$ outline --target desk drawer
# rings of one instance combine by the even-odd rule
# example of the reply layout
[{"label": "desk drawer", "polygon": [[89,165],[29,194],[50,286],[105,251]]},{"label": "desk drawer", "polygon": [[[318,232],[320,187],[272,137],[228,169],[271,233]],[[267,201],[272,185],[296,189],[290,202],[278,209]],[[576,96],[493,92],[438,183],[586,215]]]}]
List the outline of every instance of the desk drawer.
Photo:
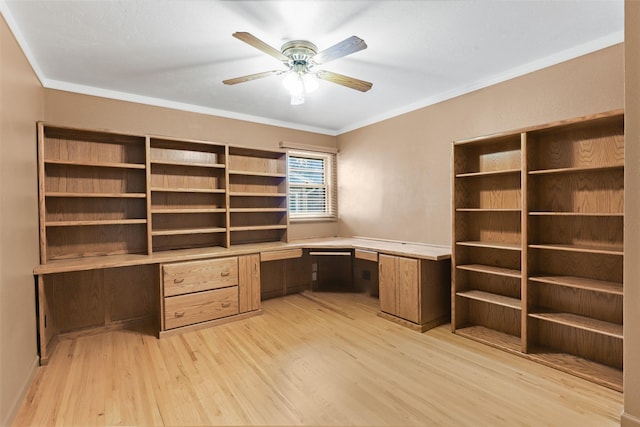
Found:
[{"label": "desk drawer", "polygon": [[355,252],[355,258],[365,260],[376,262],[378,261],[378,253],[374,251],[360,249],[356,249]]},{"label": "desk drawer", "polygon": [[164,295],[165,297],[178,295],[201,291],[233,286],[238,284],[238,265],[236,257],[169,264],[162,265],[163,277]]},{"label": "desk drawer", "polygon": [[302,257],[302,249],[297,248],[291,249],[272,251],[260,252],[260,261],[262,262],[280,260],[298,258]]},{"label": "desk drawer", "polygon": [[179,327],[238,314],[238,289],[236,285],[233,287],[219,289],[186,295],[183,295],[165,298],[165,329],[171,329]]}]

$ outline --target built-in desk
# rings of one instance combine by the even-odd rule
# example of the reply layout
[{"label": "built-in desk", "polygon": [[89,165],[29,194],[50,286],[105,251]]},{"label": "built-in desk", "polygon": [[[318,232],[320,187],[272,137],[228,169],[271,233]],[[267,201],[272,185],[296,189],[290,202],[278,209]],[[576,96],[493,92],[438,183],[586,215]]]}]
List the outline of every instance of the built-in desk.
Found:
[{"label": "built-in desk", "polygon": [[[159,337],[210,326],[260,314],[261,286],[284,282],[283,294],[300,291],[311,283],[312,275],[309,252],[342,250],[352,252],[354,260],[365,262],[379,274],[381,316],[421,331],[448,321],[450,313],[450,248],[445,247],[360,238],[324,238],[284,242],[275,242],[217,247],[163,251],[147,255],[131,254],[56,260],[38,266],[33,270],[38,279],[39,346],[42,364],[46,363],[57,336],[124,327],[138,323],[153,323]],[[288,276],[296,276],[299,281],[288,280]],[[269,296],[279,296],[279,291]]]}]

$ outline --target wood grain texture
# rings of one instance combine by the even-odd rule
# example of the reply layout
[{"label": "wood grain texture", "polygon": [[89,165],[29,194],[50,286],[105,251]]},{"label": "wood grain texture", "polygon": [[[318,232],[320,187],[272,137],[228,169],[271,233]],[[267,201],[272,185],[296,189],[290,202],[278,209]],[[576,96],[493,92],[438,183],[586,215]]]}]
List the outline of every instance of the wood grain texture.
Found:
[{"label": "wood grain texture", "polygon": [[322,293],[311,299],[300,294],[264,302],[263,316],[158,340],[146,331],[119,331],[61,341],[49,365],[39,370],[13,425],[307,425],[402,426],[557,425],[591,427],[618,426],[623,395],[570,375],[452,334],[446,326],[420,334],[376,317],[377,301],[362,295]]},{"label": "wood grain texture", "polygon": [[229,185],[228,187],[230,192],[246,192],[253,193],[257,192],[264,193],[285,193],[287,190],[285,177],[277,177],[254,175],[234,175],[229,176]]},{"label": "wood grain texture", "polygon": [[237,285],[239,276],[238,269],[238,257],[229,257],[202,261],[196,261],[165,264],[162,267],[162,283],[164,295],[166,297],[232,286]]},{"label": "wood grain texture", "polygon": [[581,329],[559,323],[533,319],[532,324],[535,339],[532,348],[540,347],[550,349],[556,352],[568,354],[614,368],[620,371],[623,365],[623,340],[618,338],[599,333]]},{"label": "wood grain texture", "polygon": [[481,143],[454,145],[454,175],[478,172],[487,172],[517,169],[521,168],[521,155],[520,132],[502,137],[494,138],[488,141]]},{"label": "wood grain texture", "polygon": [[[126,321],[157,318],[157,285],[153,266],[140,266],[64,273],[44,276],[43,284],[46,300],[45,312],[48,316],[46,331],[53,329],[53,334],[73,332],[90,328],[108,326],[112,323]],[[48,331],[45,335],[50,338]]]},{"label": "wood grain texture", "polygon": [[142,254],[147,252],[146,224],[136,224],[132,225],[100,225],[77,227],[47,227],[47,240],[48,246],[47,255],[49,260],[69,258],[104,256],[123,254]]},{"label": "wood grain texture", "polygon": [[293,249],[270,251],[264,251],[260,253],[260,261],[264,262],[287,259],[296,258],[302,257],[303,253],[303,249],[297,248],[299,249]]},{"label": "wood grain texture", "polygon": [[606,213],[624,213],[624,174],[622,170],[608,170],[598,173],[589,172],[564,175],[531,175],[529,189],[533,195],[530,208],[532,211],[553,212]]},{"label": "wood grain texture", "polygon": [[489,243],[499,243],[521,245],[521,216],[519,211],[514,212],[456,212],[455,217],[456,225],[455,236],[456,242],[465,241],[477,241]]},{"label": "wood grain texture", "polygon": [[270,151],[236,147],[229,147],[229,153],[228,166],[229,170],[238,171],[248,171],[279,174],[286,174],[285,152],[279,151]]},{"label": "wood grain texture", "polygon": [[206,208],[211,209],[220,208],[225,209],[224,194],[192,193],[180,193],[158,192],[153,192],[151,195],[151,209],[189,209]]},{"label": "wood grain texture", "polygon": [[396,257],[384,254],[380,254],[378,263],[379,273],[379,291],[380,311],[395,315],[397,308],[397,290]]},{"label": "wood grain texture", "polygon": [[530,231],[535,237],[535,244],[561,244],[621,250],[624,242],[623,229],[623,217],[614,216],[608,217],[596,217],[586,216],[582,217],[560,216],[537,216],[531,218],[529,223]]},{"label": "wood grain texture", "polygon": [[[203,243],[203,247],[184,247],[170,251],[159,251],[148,255],[132,254],[122,254],[103,257],[63,259],[34,267],[34,274],[48,274],[73,271],[78,271],[114,267],[154,264],[169,262],[186,261],[247,254],[283,249],[302,248],[328,248],[361,249],[374,250],[379,252],[430,260],[442,260],[450,258],[451,251],[449,247],[401,242],[358,238],[325,238],[298,240],[287,243],[282,241],[268,241],[256,243],[237,244],[231,247],[224,246],[224,232],[220,244],[212,243]],[[154,240],[159,239],[172,238],[181,236],[156,236]],[[215,235],[203,235],[207,239],[215,239]],[[498,257],[496,261],[502,259]]]},{"label": "wood grain texture", "polygon": [[237,286],[201,292],[170,297],[165,297],[164,306],[164,320],[166,329],[171,329],[238,314],[238,290]]},{"label": "wood grain texture", "polygon": [[549,169],[616,166],[624,164],[624,119],[622,114],[614,117],[583,123],[578,123],[558,128],[529,133],[529,143],[531,147],[530,170]]},{"label": "wood grain texture", "polygon": [[151,177],[150,186],[155,189],[184,189],[207,190],[224,189],[224,171],[220,169],[195,168],[177,165],[157,164],[151,163]]},{"label": "wood grain texture", "polygon": [[521,178],[518,170],[513,173],[498,175],[492,175],[461,178],[456,178],[455,182],[456,188],[454,195],[454,208],[502,209],[519,209],[522,207],[521,198]]},{"label": "wood grain texture", "polygon": [[251,255],[245,255],[238,257],[238,281],[239,303],[239,313],[243,313],[260,309],[261,299],[260,300],[261,290],[260,282],[261,268],[260,254],[253,254]]},{"label": "wood grain texture", "polygon": [[598,254],[561,251],[537,250],[530,250],[530,276],[537,276],[545,275],[554,276],[571,276],[613,282],[622,284],[623,278],[623,257],[615,255],[602,255]]}]

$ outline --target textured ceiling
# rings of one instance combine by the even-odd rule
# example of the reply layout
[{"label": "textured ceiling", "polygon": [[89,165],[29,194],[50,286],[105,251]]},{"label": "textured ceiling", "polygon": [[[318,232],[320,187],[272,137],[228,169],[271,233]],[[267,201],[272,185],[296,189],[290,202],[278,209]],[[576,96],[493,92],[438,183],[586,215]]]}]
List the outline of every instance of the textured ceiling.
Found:
[{"label": "textured ceiling", "polygon": [[[182,0],[77,1],[0,0],[0,8],[45,87],[79,92],[291,127],[334,135],[618,43],[623,40],[623,0],[400,1],[226,1]],[[277,60],[230,36],[234,31],[247,31],[279,50],[284,42],[294,39],[309,39],[322,50],[354,34],[367,41],[367,49],[325,64],[321,68],[372,82],[374,87],[366,94],[324,81],[303,105],[292,106],[282,84],[283,76],[274,76],[233,86],[223,85],[221,80],[284,67]]]}]

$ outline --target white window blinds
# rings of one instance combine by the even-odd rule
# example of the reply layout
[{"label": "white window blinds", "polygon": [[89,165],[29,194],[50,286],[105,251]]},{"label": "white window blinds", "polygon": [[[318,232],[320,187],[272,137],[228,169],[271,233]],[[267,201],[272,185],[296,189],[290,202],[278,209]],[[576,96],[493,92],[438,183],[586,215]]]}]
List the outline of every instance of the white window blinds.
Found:
[{"label": "white window blinds", "polygon": [[292,219],[301,218],[327,218],[336,216],[336,205],[335,184],[336,180],[335,169],[335,155],[328,153],[290,151],[288,158],[289,204],[289,214]]}]

